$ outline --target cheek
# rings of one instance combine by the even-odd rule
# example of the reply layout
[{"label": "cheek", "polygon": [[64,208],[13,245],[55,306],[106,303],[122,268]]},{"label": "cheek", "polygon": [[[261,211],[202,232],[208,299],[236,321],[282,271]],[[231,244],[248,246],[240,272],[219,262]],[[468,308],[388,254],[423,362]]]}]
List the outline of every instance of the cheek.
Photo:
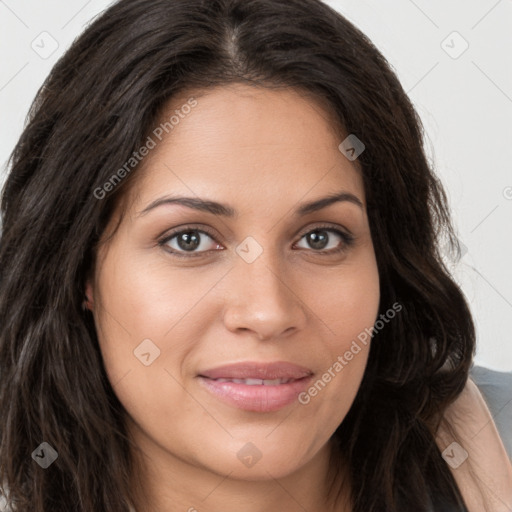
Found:
[{"label": "cheek", "polygon": [[163,340],[168,338],[181,339],[174,334],[180,330],[181,325],[188,322],[187,317],[222,277],[222,270],[212,270],[188,267],[172,269],[165,259],[150,260],[132,250],[129,258],[123,257],[123,251],[119,249],[117,258],[115,253],[104,265],[99,280],[101,284],[99,288],[105,309],[109,314],[103,319],[119,339],[130,339],[131,344],[147,338],[158,340]]},{"label": "cheek", "polygon": [[380,286],[377,266],[374,257],[369,252],[367,260],[358,260],[362,263],[356,268],[344,269],[328,283],[324,283],[321,289],[316,289],[314,297],[318,300],[314,305],[325,328],[324,365],[323,370],[303,396],[298,398],[301,403],[314,410],[318,421],[332,430],[336,428],[346,415],[357,393],[366,367],[371,339],[372,329],[377,318],[380,299]]},{"label": "cheek", "polygon": [[[100,347],[108,377],[116,393],[123,404],[135,417],[147,417],[153,411],[160,411],[167,398],[185,404],[191,402],[177,382],[183,381],[183,363],[195,345],[191,340],[201,339],[208,324],[193,318],[204,304],[205,297],[223,275],[223,270],[205,270],[202,277],[199,269],[185,268],[172,270],[165,262],[149,262],[138,257],[136,252],[132,250],[129,258],[123,256],[130,251],[112,250],[102,266],[97,279],[97,294],[99,306],[95,315]],[[159,403],[158,407],[147,407],[152,402]],[[160,418],[158,412],[153,420],[156,424]]]},{"label": "cheek", "polygon": [[339,354],[339,350],[347,350],[351,341],[357,338],[359,334],[364,333],[373,326],[378,314],[380,299],[380,287],[379,276],[376,262],[372,254],[368,254],[367,258],[361,260],[358,266],[344,268],[330,279],[322,281],[322,291],[317,288],[314,295],[316,302],[314,306],[320,318],[328,328],[330,344]]}]

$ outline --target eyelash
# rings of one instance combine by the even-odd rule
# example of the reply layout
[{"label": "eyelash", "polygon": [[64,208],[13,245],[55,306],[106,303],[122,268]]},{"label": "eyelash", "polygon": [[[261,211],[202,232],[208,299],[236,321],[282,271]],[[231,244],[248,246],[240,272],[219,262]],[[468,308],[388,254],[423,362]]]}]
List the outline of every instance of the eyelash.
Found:
[{"label": "eyelash", "polygon": [[[158,242],[158,245],[162,247],[169,253],[176,257],[181,258],[199,257],[211,251],[190,252],[178,251],[163,246],[177,236],[191,231],[205,234],[209,236],[214,242],[219,243],[215,238],[215,235],[208,229],[191,226],[185,226],[170,233]],[[315,231],[321,231],[323,230],[333,232],[342,239],[342,243],[338,248],[325,251],[326,250],[318,250],[310,249],[314,252],[323,256],[328,256],[341,253],[349,249],[354,244],[356,237],[329,225],[319,225],[303,233],[298,240],[300,240],[305,236]]]}]

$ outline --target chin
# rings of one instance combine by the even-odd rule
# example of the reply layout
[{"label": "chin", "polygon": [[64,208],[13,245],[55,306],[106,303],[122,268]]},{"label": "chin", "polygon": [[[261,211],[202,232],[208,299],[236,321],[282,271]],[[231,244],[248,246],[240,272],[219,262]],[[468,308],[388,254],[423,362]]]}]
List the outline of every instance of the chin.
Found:
[{"label": "chin", "polygon": [[249,481],[266,481],[273,478],[284,478],[294,473],[310,461],[315,454],[308,457],[308,453],[297,450],[297,442],[288,447],[279,442],[263,438],[261,442],[234,443],[234,447],[227,447],[222,454],[211,452],[212,460],[204,461],[205,466],[210,467],[213,471],[222,475],[230,474],[230,478]]}]

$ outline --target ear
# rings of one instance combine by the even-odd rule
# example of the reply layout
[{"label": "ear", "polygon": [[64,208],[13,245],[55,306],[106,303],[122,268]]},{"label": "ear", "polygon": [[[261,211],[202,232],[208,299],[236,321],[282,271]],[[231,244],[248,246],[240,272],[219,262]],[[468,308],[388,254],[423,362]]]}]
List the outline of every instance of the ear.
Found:
[{"label": "ear", "polygon": [[87,279],[85,287],[85,296],[83,302],[83,310],[88,309],[92,311],[93,311],[94,307],[94,295],[93,286],[91,280],[92,279]]}]

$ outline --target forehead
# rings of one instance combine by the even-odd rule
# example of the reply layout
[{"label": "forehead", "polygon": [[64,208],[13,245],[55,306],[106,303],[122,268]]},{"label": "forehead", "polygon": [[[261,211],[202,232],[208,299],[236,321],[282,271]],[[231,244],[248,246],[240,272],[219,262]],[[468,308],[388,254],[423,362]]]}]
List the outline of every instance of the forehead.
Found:
[{"label": "forehead", "polygon": [[361,174],[356,162],[349,161],[337,148],[346,136],[325,101],[294,89],[269,89],[238,84],[232,84],[205,91],[189,91],[173,98],[162,111],[159,119],[149,133],[155,145],[145,158],[134,182],[135,202],[138,209],[159,195],[174,192],[213,198],[232,203],[231,199],[236,198],[249,209],[257,207],[264,209],[276,204],[283,204],[338,191],[342,189],[357,195],[364,204],[364,192]]}]

